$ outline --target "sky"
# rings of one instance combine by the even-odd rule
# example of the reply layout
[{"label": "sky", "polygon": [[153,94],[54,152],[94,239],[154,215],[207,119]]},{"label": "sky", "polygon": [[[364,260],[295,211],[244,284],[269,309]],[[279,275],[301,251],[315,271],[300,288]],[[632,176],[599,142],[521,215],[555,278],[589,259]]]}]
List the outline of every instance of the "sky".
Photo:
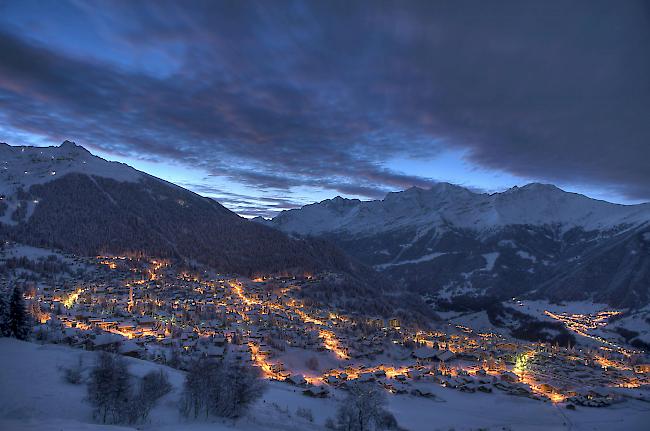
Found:
[{"label": "sky", "polygon": [[123,162],[217,200],[244,216],[271,216],[278,211],[340,195],[365,199],[380,199],[388,192],[446,181],[491,193],[531,182],[553,183],[564,189],[615,202],[632,203],[650,201],[650,3],[641,1],[494,1],[215,1],[62,1],[0,0],[0,141],[15,145],[57,145],[67,138],[105,158]]}]

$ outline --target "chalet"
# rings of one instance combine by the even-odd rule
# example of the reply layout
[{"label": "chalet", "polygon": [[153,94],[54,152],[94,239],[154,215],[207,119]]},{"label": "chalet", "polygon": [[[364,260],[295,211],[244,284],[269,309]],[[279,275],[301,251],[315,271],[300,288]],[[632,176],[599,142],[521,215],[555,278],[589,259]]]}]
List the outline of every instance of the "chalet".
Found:
[{"label": "chalet", "polygon": [[519,377],[515,374],[509,371],[505,371],[500,374],[501,381],[502,380],[508,382],[517,382],[519,381]]},{"label": "chalet", "polygon": [[121,345],[124,340],[124,338],[116,334],[107,333],[103,333],[87,339],[85,344],[88,350],[100,350],[114,352],[118,352]]},{"label": "chalet", "polygon": [[365,382],[374,381],[375,379],[375,374],[371,372],[363,372],[365,373],[360,373],[357,380],[360,382]]},{"label": "chalet", "polygon": [[222,359],[225,355],[226,350],[225,346],[222,346],[210,345],[205,352],[205,356],[216,359]]},{"label": "chalet", "polygon": [[303,394],[307,396],[319,398],[324,398],[328,396],[329,394],[329,390],[324,386],[311,386],[303,391]]},{"label": "chalet", "polygon": [[145,352],[143,348],[133,341],[127,340],[120,344],[118,348],[119,353],[123,355],[132,357],[137,358],[142,358]]},{"label": "chalet", "polygon": [[431,390],[421,387],[412,390],[411,393],[412,395],[417,396],[431,398],[435,398],[435,395]]},{"label": "chalet", "polygon": [[424,346],[426,347],[421,347],[412,352],[412,356],[419,361],[424,362],[437,360],[437,351],[431,348]]},{"label": "chalet", "polygon": [[454,358],[454,353],[448,350],[441,350],[443,351],[438,351],[436,354],[436,359],[440,361],[441,362],[446,362]]},{"label": "chalet", "polygon": [[292,384],[296,386],[303,386],[307,384],[307,382],[305,378],[300,374],[293,374],[288,376],[285,380],[288,383]]}]

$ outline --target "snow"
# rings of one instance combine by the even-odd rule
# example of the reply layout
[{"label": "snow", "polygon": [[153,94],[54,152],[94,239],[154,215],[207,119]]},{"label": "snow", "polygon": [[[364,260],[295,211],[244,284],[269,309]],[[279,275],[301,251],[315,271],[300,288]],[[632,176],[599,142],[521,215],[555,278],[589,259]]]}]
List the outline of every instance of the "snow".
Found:
[{"label": "snow", "polygon": [[594,314],[601,311],[610,310],[612,307],[606,304],[587,301],[571,301],[558,304],[549,302],[545,300],[523,300],[517,302],[517,311],[531,315],[539,319],[544,319],[553,320],[543,313],[547,310],[556,314],[564,313],[579,314]]},{"label": "snow", "polygon": [[491,253],[484,254],[482,255],[485,260],[486,260],[486,264],[483,270],[488,271],[492,271],[494,267],[495,263],[498,258],[500,254],[499,252],[493,252]]},{"label": "snow", "polygon": [[88,266],[83,262],[73,256],[65,254],[59,251],[51,249],[41,248],[26,245],[18,243],[6,243],[4,249],[0,253],[0,263],[12,258],[19,258],[24,257],[32,261],[44,260],[51,256],[56,256],[57,259],[69,265],[70,269],[74,271],[88,269]]},{"label": "snow", "polygon": [[504,247],[517,248],[516,242],[512,240],[501,240],[497,243],[500,247]]},{"label": "snow", "polygon": [[[490,394],[469,394],[422,381],[412,386],[434,393],[435,400],[407,395],[388,396],[388,408],[395,416],[402,427],[413,431],[426,430],[467,430],[480,428],[494,430],[580,430],[605,429],[612,431],[645,429],[650,408],[647,403],[631,400],[606,408],[597,409],[579,408],[572,412],[552,404],[497,392]],[[60,368],[75,365],[81,355],[85,364],[92,364],[94,353],[57,345],[40,345],[4,338],[0,342],[0,429],[20,431],[45,430],[101,431],[108,430],[133,430],[133,428],[92,424],[90,405],[84,402],[85,387],[66,384],[62,379]],[[253,406],[250,413],[237,421],[214,420],[190,422],[178,416],[177,403],[183,372],[152,363],[126,357],[131,374],[141,376],[153,369],[163,368],[168,374],[174,388],[152,412],[150,424],[139,425],[137,429],[170,431],[175,430],[202,431],[245,430],[325,430],[324,424],[326,419],[334,416],[339,402],[345,396],[342,391],[334,390],[334,398],[319,399],[304,397],[300,389],[284,383],[271,382],[263,399]],[[313,424],[295,415],[298,407],[308,408],[313,412],[315,420]]]},{"label": "snow", "polygon": [[[86,394],[84,385],[71,385],[63,381],[61,369],[75,365],[81,355],[85,368],[93,363],[95,353],[56,345],[41,345],[4,338],[0,338],[0,414],[0,429],[5,430],[125,430],[134,428],[107,426],[93,424],[91,406],[84,401]],[[325,421],[326,417],[333,415],[336,407],[335,400],[316,400],[305,396],[295,388],[283,383],[271,383],[263,398],[252,409],[252,414],[237,421],[216,419],[206,422],[189,422],[178,414],[178,399],[184,376],[183,372],[149,362],[125,357],[131,373],[137,376],[142,376],[151,370],[162,368],[167,373],[174,388],[172,392],[161,400],[151,414],[151,422],[143,428],[154,430],[252,430],[266,429],[273,430],[298,430],[321,429],[295,416],[296,407],[312,408],[316,421]],[[285,413],[286,406],[290,410]]]},{"label": "snow", "polygon": [[[71,173],[77,173],[109,178],[122,182],[135,182],[147,175],[123,163],[108,161],[93,155],[84,148],[66,140],[61,146],[42,147],[16,146],[0,143],[0,195],[2,199],[9,207],[4,216],[0,218],[1,223],[14,224],[11,215],[19,202],[10,198],[21,188],[26,191],[33,185],[47,183]],[[29,202],[28,217],[31,213],[37,202]]]},{"label": "snow", "polygon": [[12,244],[7,246],[3,252],[3,258],[16,258],[25,257],[32,260],[36,260],[40,258],[47,258],[48,256],[55,255],[61,258],[64,256],[51,249],[39,248],[31,246],[20,244]]},{"label": "snow", "polygon": [[518,250],[516,253],[517,255],[523,259],[531,260],[535,264],[537,260],[536,257],[527,252],[522,250]]},{"label": "snow", "polygon": [[367,235],[407,228],[434,228],[441,229],[448,225],[481,231],[522,224],[559,226],[563,232],[575,227],[580,227],[586,230],[608,230],[621,225],[637,225],[650,222],[650,204],[621,205],[593,199],[579,194],[566,192],[554,186],[534,183],[521,187],[514,187],[504,192],[490,194],[474,192],[462,187],[446,183],[438,183],[427,190],[414,187],[401,192],[389,193],[383,200],[363,201],[338,197],[295,209],[282,212],[272,220],[274,225],[285,232],[304,234],[322,234],[328,232],[349,233],[361,235]]},{"label": "snow", "polygon": [[445,255],[450,253],[443,253],[437,252],[435,253],[427,254],[415,259],[405,260],[391,263],[376,265],[373,267],[377,270],[383,270],[390,267],[403,265],[414,264],[433,260],[441,256]]}]

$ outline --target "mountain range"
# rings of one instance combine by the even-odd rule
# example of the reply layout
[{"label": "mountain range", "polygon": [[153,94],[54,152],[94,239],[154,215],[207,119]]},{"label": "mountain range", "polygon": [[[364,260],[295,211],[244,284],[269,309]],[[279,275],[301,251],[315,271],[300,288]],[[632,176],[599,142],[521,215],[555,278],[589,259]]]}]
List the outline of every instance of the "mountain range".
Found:
[{"label": "mountain range", "polygon": [[297,276],[318,275],[300,293],[305,301],[325,301],[331,306],[380,315],[404,315],[426,320],[436,316],[421,298],[406,291],[393,289],[376,271],[351,257],[331,242],[318,238],[294,238],[280,231],[245,219],[215,201],[121,163],[104,160],[72,142],[66,141],[59,146],[41,147],[0,145],[0,240],[59,250],[85,256],[112,255],[146,256],[171,259],[184,265],[203,266],[222,273],[246,276],[271,275]]},{"label": "mountain range", "polygon": [[256,218],[257,222],[274,227],[296,237],[318,237],[334,242],[350,254],[388,277],[395,283],[438,303],[480,299],[499,300],[522,296],[549,299],[554,301],[589,300],[624,307],[635,307],[650,302],[650,204],[619,205],[564,191],[552,185],[534,183],[497,193],[478,193],[457,185],[438,183],[429,189],[413,188],[400,192],[389,193],[383,200],[363,201],[338,197],[282,212],[271,220]]},{"label": "mountain range", "polygon": [[[383,200],[367,201],[337,197],[281,213],[271,220],[242,218],[215,201],[120,163],[107,161],[68,141],[55,147],[0,146],[0,238],[41,247],[58,249],[82,255],[137,254],[173,258],[188,264],[203,264],[222,272],[248,276],[274,274],[301,275],[307,273],[323,273],[322,282],[308,293],[318,301],[364,304],[368,312],[389,313],[398,304],[422,310],[421,298],[439,305],[509,299],[513,297],[547,298],[554,301],[587,300],[634,308],[650,303],[650,204],[621,205],[600,201],[544,184],[531,184],[498,193],[479,193],[449,183],[439,183],[428,189],[414,188],[389,194]],[[381,301],[383,295],[394,299]]]}]

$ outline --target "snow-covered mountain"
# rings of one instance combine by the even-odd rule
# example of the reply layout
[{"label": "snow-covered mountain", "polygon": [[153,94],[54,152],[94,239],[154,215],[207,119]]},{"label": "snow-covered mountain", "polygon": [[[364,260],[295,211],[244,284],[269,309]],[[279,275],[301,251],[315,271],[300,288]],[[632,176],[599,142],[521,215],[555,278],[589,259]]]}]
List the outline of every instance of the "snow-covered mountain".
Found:
[{"label": "snow-covered mountain", "polygon": [[390,193],[382,200],[362,201],[338,197],[292,210],[284,211],[270,221],[258,221],[292,234],[318,236],[333,240],[349,253],[418,292],[444,298],[464,296],[504,298],[531,293],[557,299],[596,299],[621,305],[631,305],[650,300],[650,204],[619,205],[564,191],[552,185],[534,183],[493,194],[477,193],[456,185],[440,183],[429,189],[411,188],[402,192]]},{"label": "snow-covered mountain", "polygon": [[415,187],[401,192],[389,193],[383,200],[365,201],[337,197],[297,209],[282,211],[271,223],[285,232],[314,235],[338,232],[366,235],[409,227],[420,227],[427,228],[448,226],[477,230],[491,230],[510,225],[523,224],[557,226],[566,231],[575,227],[580,227],[586,230],[607,229],[625,224],[636,224],[650,220],[650,204],[625,206],[588,198],[583,195],[565,192],[552,185],[534,183],[521,187],[514,187],[502,193],[489,194],[472,192],[468,189],[447,183],[438,183],[428,190]]},{"label": "snow-covered mountain", "polygon": [[61,146],[45,147],[12,146],[0,143],[0,238],[46,248],[55,248],[83,255],[141,253],[165,257],[175,257],[211,265],[220,270],[244,274],[278,272],[334,270],[350,273],[355,272],[355,264],[335,247],[323,241],[291,239],[281,232],[247,221],[214,201],[120,163],[107,161],[92,154],[82,147],[66,140]]},{"label": "snow-covered mountain", "polygon": [[16,225],[20,214],[25,214],[25,218],[29,218],[38,202],[28,200],[23,203],[17,199],[11,199],[21,191],[28,190],[31,186],[45,184],[73,173],[97,176],[123,182],[136,182],[147,175],[124,164],[116,162],[110,162],[93,155],[84,148],[70,141],[66,141],[59,146],[43,147],[20,146],[14,147],[4,143],[0,143],[0,211],[0,223]]}]

